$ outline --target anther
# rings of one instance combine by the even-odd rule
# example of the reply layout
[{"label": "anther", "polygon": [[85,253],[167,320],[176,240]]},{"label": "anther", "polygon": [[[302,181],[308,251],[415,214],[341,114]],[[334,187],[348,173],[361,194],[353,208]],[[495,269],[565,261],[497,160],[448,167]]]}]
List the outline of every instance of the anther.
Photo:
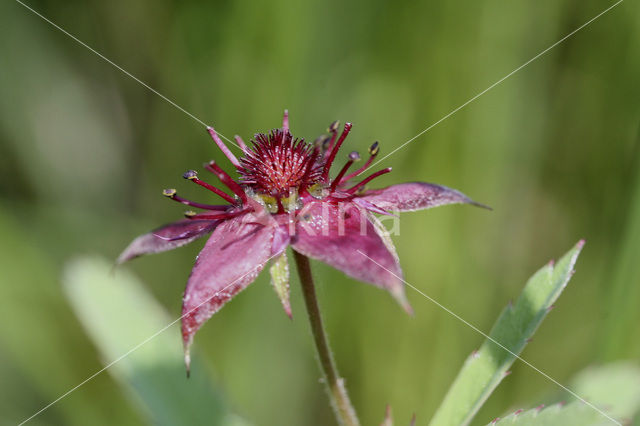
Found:
[{"label": "anther", "polygon": [[330,137],[326,137],[323,141],[321,146],[323,151],[327,151],[330,145],[332,138]]},{"label": "anther", "polygon": [[380,142],[376,141],[370,146],[368,151],[371,156],[375,156],[378,154],[379,148],[379,143]]},{"label": "anther", "polygon": [[195,216],[196,216],[197,213],[193,211],[189,210],[184,212],[184,216],[187,218],[191,218]]},{"label": "anther", "polygon": [[198,175],[198,173],[194,170],[189,170],[183,174],[183,177],[184,179],[193,180],[197,179]]},{"label": "anther", "polygon": [[324,155],[330,139],[330,136],[324,135],[322,135],[315,139],[313,143],[313,151],[319,154],[320,154]]},{"label": "anther", "polygon": [[371,164],[379,152],[379,143],[380,142],[376,141],[369,147],[368,151],[370,155],[369,159],[366,162],[363,166],[354,172],[351,173],[342,179],[343,182],[346,182],[351,179],[363,173]]},{"label": "anther", "polygon": [[322,135],[315,139],[313,146],[324,151],[328,145],[331,139],[331,136],[327,135]]},{"label": "anther", "polygon": [[329,125],[328,132],[337,132],[337,130],[339,126],[339,120],[337,120],[333,122]]},{"label": "anther", "polygon": [[349,168],[354,162],[359,160],[360,156],[357,151],[353,151],[348,155],[348,159],[349,159],[332,182],[330,188],[331,191],[334,191],[341,181],[344,175]]},{"label": "anther", "polygon": [[167,197],[172,198],[176,195],[177,192],[176,189],[164,189],[162,193],[163,195]]}]

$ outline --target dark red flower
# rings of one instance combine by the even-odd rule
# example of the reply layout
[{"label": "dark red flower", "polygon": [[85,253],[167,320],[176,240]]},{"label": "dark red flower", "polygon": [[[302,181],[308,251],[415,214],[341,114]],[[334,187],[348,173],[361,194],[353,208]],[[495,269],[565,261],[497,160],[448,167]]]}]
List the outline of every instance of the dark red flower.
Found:
[{"label": "dark red flower", "polygon": [[300,253],[328,264],[354,278],[388,290],[409,313],[411,308],[405,296],[402,273],[394,246],[387,232],[374,215],[425,209],[447,204],[464,203],[479,205],[460,192],[440,185],[418,182],[400,184],[381,189],[366,190],[365,185],[375,178],[391,171],[389,167],[371,174],[357,183],[351,183],[366,171],[378,154],[378,142],[370,146],[368,159],[362,167],[350,173],[349,168],[360,158],[357,152],[350,153],[346,163],[332,179],[329,172],[339,150],[353,125],[346,123],[340,135],[337,121],[328,128],[329,135],[318,139],[313,145],[293,137],[289,130],[288,115],[286,111],[282,127],[265,134],[256,134],[250,148],[237,136],[236,140],[245,155],[238,161],[212,128],[207,128],[210,135],[234,166],[240,178],[234,180],[213,161],[205,165],[234,195],[229,194],[201,180],[195,171],[187,171],[183,177],[211,191],[228,202],[223,205],[210,205],[193,202],[180,197],[174,189],[163,190],[164,195],[176,201],[205,212],[185,212],[186,219],[164,226],[135,239],[118,258],[120,263],[144,254],[165,251],[187,244],[207,234],[213,233],[198,256],[185,290],[182,311],[182,332],[187,362],[189,348],[196,330],[228,301],[252,282],[270,259],[276,259],[271,268],[272,280],[287,314],[291,316],[288,294],[288,268],[284,252],[288,245]]}]

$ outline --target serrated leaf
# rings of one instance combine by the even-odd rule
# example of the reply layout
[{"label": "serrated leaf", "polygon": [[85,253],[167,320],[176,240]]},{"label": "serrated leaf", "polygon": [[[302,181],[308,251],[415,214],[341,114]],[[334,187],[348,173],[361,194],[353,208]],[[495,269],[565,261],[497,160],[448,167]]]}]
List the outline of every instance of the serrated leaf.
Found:
[{"label": "serrated leaf", "polygon": [[277,295],[281,302],[286,314],[292,319],[292,314],[290,302],[290,275],[286,251],[276,257],[271,267],[270,266],[271,281]]},{"label": "serrated leaf", "polygon": [[615,424],[591,407],[579,401],[576,401],[566,405],[556,404],[547,408],[542,407],[513,413],[501,419],[494,420],[487,426],[505,426],[509,425],[522,426],[565,426],[569,425],[592,426],[609,426]]},{"label": "serrated leaf", "polygon": [[480,349],[469,356],[430,423],[434,426],[464,425],[468,424],[489,396],[507,374],[510,367],[524,348],[567,284],[573,273],[573,268],[584,242],[580,241],[566,254],[555,265],[551,262],[543,267],[530,278],[516,303],[505,308],[490,332],[490,339],[485,340]]},{"label": "serrated leaf", "polygon": [[[569,388],[583,399],[594,405],[608,416],[626,424],[640,408],[640,368],[637,364],[629,362],[618,362],[606,365],[589,367],[577,374],[570,384]],[[591,406],[571,396],[571,401],[568,405],[557,404],[546,409],[539,408],[526,411],[520,410],[490,424],[492,425],[569,425],[608,425],[615,424],[613,420],[607,418]]]},{"label": "serrated leaf", "polygon": [[194,369],[197,373],[187,380],[182,359],[182,344],[176,318],[171,318],[133,275],[122,269],[113,272],[111,263],[101,258],[80,258],[67,265],[64,276],[64,285],[68,299],[81,323],[101,354],[108,372],[127,390],[139,407],[155,425],[191,424],[196,425],[218,425],[243,424],[241,420],[231,415],[207,376],[205,369],[201,366]]},{"label": "serrated leaf", "polygon": [[571,382],[569,388],[581,397],[600,407],[606,407],[607,411],[617,418],[625,418],[629,419],[640,412],[640,367],[635,363],[623,361],[600,366],[593,366],[585,369],[578,373]]}]

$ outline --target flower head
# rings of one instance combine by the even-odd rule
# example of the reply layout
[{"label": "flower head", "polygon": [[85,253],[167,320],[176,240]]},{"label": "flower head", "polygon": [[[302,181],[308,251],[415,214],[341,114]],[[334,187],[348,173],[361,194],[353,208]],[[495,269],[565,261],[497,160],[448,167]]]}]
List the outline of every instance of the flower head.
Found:
[{"label": "flower head", "polygon": [[330,170],[342,145],[352,128],[351,123],[346,123],[340,133],[338,121],[331,124],[326,135],[311,143],[293,137],[289,130],[288,114],[285,110],[282,128],[255,135],[250,148],[239,137],[235,137],[244,155],[238,160],[211,127],[206,130],[233,165],[239,178],[234,179],[213,161],[204,165],[233,195],[201,180],[197,172],[190,169],[183,177],[211,191],[227,203],[219,205],[204,204],[181,198],[175,189],[164,189],[163,194],[167,197],[201,212],[187,211],[183,220],[166,225],[135,239],[118,258],[120,263],[144,254],[160,252],[182,246],[210,233],[211,236],[198,256],[184,292],[182,311],[182,332],[187,364],[189,360],[189,348],[197,329],[227,302],[252,282],[269,260],[274,259],[271,269],[272,281],[287,314],[291,316],[288,287],[288,272],[285,250],[289,245],[299,253],[324,262],[354,278],[388,290],[409,313],[411,308],[405,296],[402,273],[394,246],[388,234],[374,214],[391,215],[396,212],[420,210],[447,204],[464,203],[479,205],[458,191],[439,185],[419,182],[405,183],[374,190],[366,190],[365,185],[377,177],[390,172],[392,168],[380,169],[355,183],[369,168],[379,151],[378,142],[370,146],[368,159],[363,166],[349,173],[350,167],[361,158],[357,152],[348,153],[346,162],[332,178]]}]

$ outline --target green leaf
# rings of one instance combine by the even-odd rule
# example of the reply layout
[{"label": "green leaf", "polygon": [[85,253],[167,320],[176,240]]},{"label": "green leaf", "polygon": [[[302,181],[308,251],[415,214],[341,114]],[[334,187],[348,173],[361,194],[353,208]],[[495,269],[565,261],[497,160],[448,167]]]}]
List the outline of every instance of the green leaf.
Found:
[{"label": "green leaf", "polygon": [[579,401],[576,401],[566,405],[558,404],[545,408],[541,407],[525,411],[518,411],[503,418],[495,420],[489,424],[491,426],[495,425],[504,426],[508,425],[525,426],[564,426],[569,425],[592,426],[609,426],[613,423],[591,407]]},{"label": "green leaf", "polygon": [[630,420],[640,409],[640,368],[637,364],[630,362],[618,362],[606,365],[589,367],[577,374],[570,384],[569,388],[583,399],[594,405],[612,418],[608,419],[591,406],[572,396],[568,405],[557,404],[542,411],[542,407],[526,411],[520,410],[499,420],[491,423],[501,425],[559,425],[572,424],[589,426],[594,425],[607,425],[614,424],[613,419],[618,419],[622,424],[628,424]]},{"label": "green leaf", "polygon": [[[2,274],[2,284],[0,288],[0,364],[0,425],[20,423],[57,398],[81,381],[91,372],[100,368],[93,351],[60,289],[60,270],[48,251],[42,235],[29,235],[33,222],[25,223],[8,215],[8,206],[0,203],[0,233],[2,240],[0,247],[0,270]],[[139,425],[141,419],[119,392],[105,392],[105,387],[113,386],[113,380],[101,380],[101,386],[87,386],[41,413],[28,422],[36,424],[62,424],[71,426],[101,423],[95,420],[109,417],[111,422],[120,426]],[[33,213],[32,205],[23,207]],[[115,413],[112,407],[120,407]],[[59,248],[64,243],[56,243]]]},{"label": "green leaf", "polygon": [[272,284],[281,302],[286,314],[292,319],[292,314],[290,302],[290,275],[286,251],[276,257],[270,269],[271,279]]},{"label": "green leaf", "polygon": [[195,361],[194,373],[190,379],[186,379],[181,340],[176,318],[171,318],[133,275],[122,269],[113,272],[111,263],[101,258],[80,258],[70,263],[65,270],[64,285],[68,299],[86,331],[96,345],[104,361],[106,371],[119,381],[153,424],[160,425],[188,424],[193,425],[221,425],[238,424],[240,420],[231,415],[212,385],[204,368]]},{"label": "green leaf", "polygon": [[485,340],[480,349],[469,356],[430,423],[435,426],[464,425],[468,424],[489,396],[507,374],[509,368],[524,348],[572,276],[574,265],[583,245],[582,240],[554,265],[553,262],[548,263],[530,278],[516,303],[504,309],[490,333],[490,339]]},{"label": "green leaf", "polygon": [[569,388],[582,398],[601,407],[606,407],[608,413],[617,418],[631,418],[636,414],[640,413],[640,367],[635,363],[622,361],[601,366],[593,366],[581,371],[570,383]]}]

